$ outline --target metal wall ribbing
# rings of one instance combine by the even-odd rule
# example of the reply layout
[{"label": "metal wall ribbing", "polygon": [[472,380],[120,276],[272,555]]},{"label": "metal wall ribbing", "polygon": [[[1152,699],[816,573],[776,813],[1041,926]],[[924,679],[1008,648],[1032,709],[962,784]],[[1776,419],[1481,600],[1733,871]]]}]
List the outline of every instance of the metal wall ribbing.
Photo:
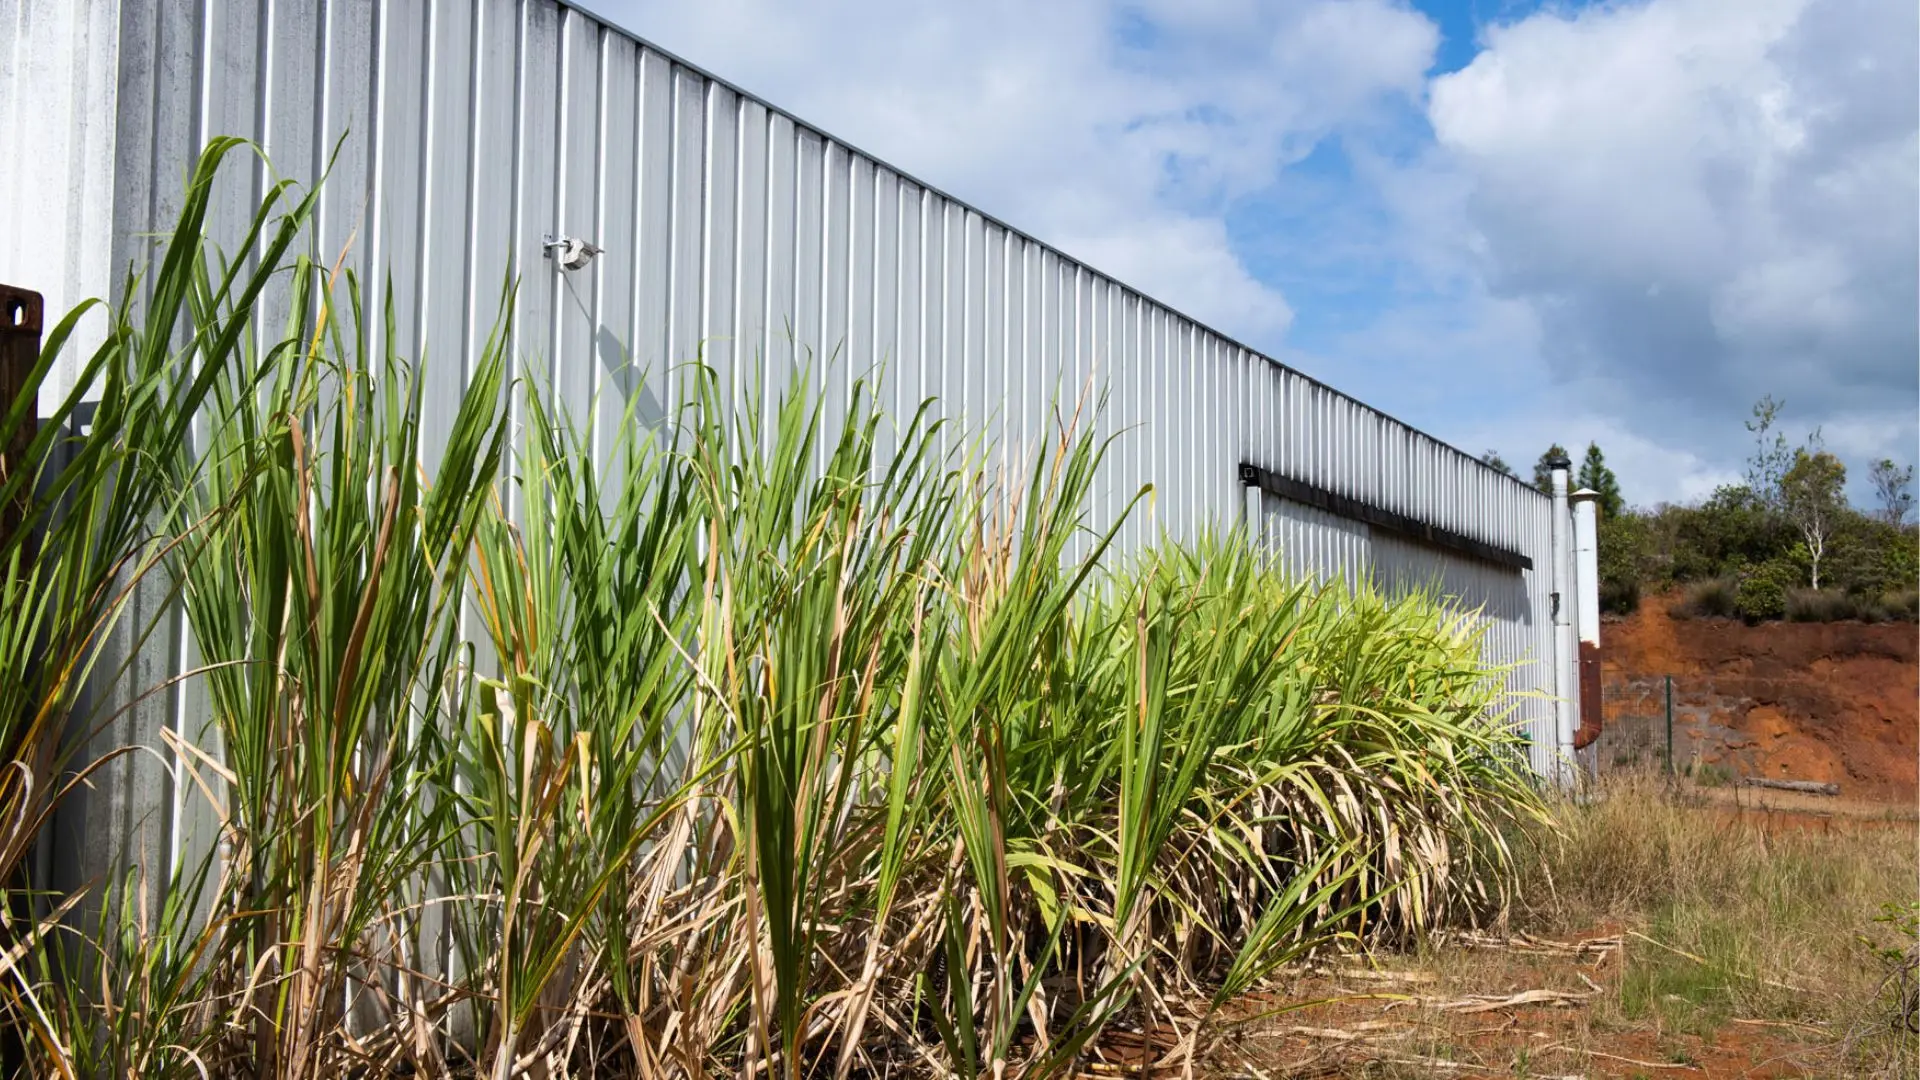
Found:
[{"label": "metal wall ribbing", "polygon": [[[629,399],[652,421],[686,397],[674,363],[702,356],[736,398],[780,392],[795,358],[842,391],[851,375],[885,363],[888,404],[897,416],[935,395],[963,434],[1029,453],[1088,387],[1111,392],[1101,431],[1122,431],[1091,510],[1103,525],[1142,483],[1155,484],[1155,500],[1124,527],[1125,546],[1237,521],[1242,461],[1533,558],[1536,568],[1502,580],[1501,658],[1550,658],[1548,501],[1447,446],[1249,349],[586,13],[549,0],[0,0],[1,54],[14,59],[0,79],[0,115],[16,126],[56,90],[68,107],[29,162],[0,164],[0,194],[17,209],[23,185],[77,176],[72,247],[112,255],[51,283],[35,233],[0,239],[0,277],[48,291],[50,309],[113,290],[116,271],[148,258],[152,234],[171,223],[188,163],[206,137],[229,132],[258,140],[279,174],[310,180],[332,163],[318,226],[320,253],[391,287],[398,350],[429,359],[429,401],[455,401],[509,274],[520,276],[515,352],[525,371],[550,382],[579,415],[594,414],[601,446]],[[1398,576],[1459,578],[1458,559],[1373,537],[1368,559]],[[272,175],[265,161],[226,173],[219,235],[231,238]],[[586,271],[563,275],[539,254],[547,233],[583,236],[607,249]],[[31,85],[46,55],[65,52],[79,67],[53,89]],[[1544,703],[1528,703],[1524,719],[1550,754],[1551,716]],[[1551,663],[1529,665],[1515,685],[1550,691]]]},{"label": "metal wall ribbing", "polygon": [[1259,537],[1283,574],[1295,578],[1310,578],[1320,582],[1340,582],[1350,589],[1373,581],[1373,534],[1368,525],[1333,513],[1265,493]]}]

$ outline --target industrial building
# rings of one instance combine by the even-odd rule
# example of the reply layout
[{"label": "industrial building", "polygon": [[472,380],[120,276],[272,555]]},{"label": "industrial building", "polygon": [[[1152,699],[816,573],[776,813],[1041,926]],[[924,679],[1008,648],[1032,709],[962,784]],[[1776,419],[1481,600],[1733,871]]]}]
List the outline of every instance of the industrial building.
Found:
[{"label": "industrial building", "polygon": [[[1100,386],[1111,396],[1098,424],[1121,434],[1091,516],[1100,525],[1144,482],[1156,486],[1154,511],[1129,520],[1124,545],[1246,521],[1287,572],[1404,587],[1432,582],[1489,621],[1487,660],[1506,666],[1537,771],[1557,777],[1577,731],[1575,621],[1594,625],[1591,513],[1580,544],[1565,494],[1549,495],[1175,311],[937,188],[939,177],[914,178],[576,6],[546,0],[7,0],[0,2],[0,114],[10,151],[0,159],[0,281],[41,291],[55,314],[90,296],[113,296],[175,218],[186,170],[210,135],[244,135],[266,151],[255,167],[224,172],[219,235],[232,235],[273,176],[327,180],[318,225],[321,251],[392,287],[401,354],[467,356],[488,330],[503,281],[520,278],[515,354],[523,372],[545,380],[578,412],[617,418],[631,395],[641,416],[661,416],[677,399],[670,364],[701,356],[742,402],[756,389],[776,393],[796,357],[840,378],[883,365],[893,413],[933,395],[962,430],[1014,449],[1035,445],[1057,400]],[[128,738],[179,722],[180,703],[161,696],[127,711]],[[462,390],[462,364],[431,363],[429,401],[455,401]],[[164,644],[140,671],[150,678],[178,667],[179,644]]]}]

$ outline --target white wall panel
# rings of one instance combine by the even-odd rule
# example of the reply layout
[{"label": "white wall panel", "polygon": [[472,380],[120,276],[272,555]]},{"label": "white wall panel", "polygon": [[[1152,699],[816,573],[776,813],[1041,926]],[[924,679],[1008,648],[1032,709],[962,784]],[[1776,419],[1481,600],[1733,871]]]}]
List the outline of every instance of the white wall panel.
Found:
[{"label": "white wall panel", "polygon": [[1280,571],[1293,578],[1310,578],[1322,584],[1337,583],[1351,589],[1371,579],[1373,537],[1370,528],[1364,523],[1268,493],[1262,493],[1262,543]]}]

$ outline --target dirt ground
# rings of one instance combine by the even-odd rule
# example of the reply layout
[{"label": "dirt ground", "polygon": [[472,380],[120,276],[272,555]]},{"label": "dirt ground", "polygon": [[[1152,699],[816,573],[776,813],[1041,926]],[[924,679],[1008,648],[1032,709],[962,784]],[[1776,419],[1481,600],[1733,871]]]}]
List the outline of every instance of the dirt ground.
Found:
[{"label": "dirt ground", "polygon": [[1844,798],[1911,809],[1920,798],[1920,629],[1911,623],[1745,624],[1733,619],[1677,619],[1668,614],[1679,595],[1647,597],[1633,616],[1603,620],[1601,638],[1604,725],[1596,759],[1601,770],[1660,763],[1666,754],[1666,678],[1673,679],[1673,762],[1677,770],[1733,781],[1752,776],[1837,783]]},{"label": "dirt ground", "polygon": [[[1120,1023],[1103,1035],[1081,1077],[1229,1077],[1270,1080],[1334,1077],[1407,1078],[1700,1078],[1704,1080],[1920,1076],[1920,1037],[1899,1035],[1883,1017],[1854,1020],[1829,1008],[1834,987],[1816,981],[1834,974],[1797,969],[1750,975],[1774,990],[1772,1009],[1749,1010],[1738,1002],[1755,996],[1723,993],[1724,970],[1676,947],[1646,911],[1551,935],[1448,932],[1419,951],[1337,956],[1282,975],[1213,1018],[1189,1068],[1180,1034],[1192,1031],[1194,1013],[1145,1033]],[[1883,803],[1749,788],[1690,788],[1685,797],[1691,827],[1715,829],[1739,823],[1782,838],[1782,852],[1857,851],[1864,842],[1900,863],[1920,842],[1913,810]],[[1877,1040],[1877,1065],[1861,1071],[1860,1041]],[[1887,1071],[1889,1039],[1898,1063]]]},{"label": "dirt ground", "polygon": [[[1659,1010],[1632,1016],[1621,1001],[1622,949],[1657,946],[1621,928],[1601,926],[1586,936],[1564,939],[1465,935],[1418,955],[1345,960],[1292,975],[1267,992],[1248,995],[1231,1006],[1231,1017],[1199,1051],[1192,1076],[1281,1080],[1333,1077],[1401,1078],[1473,1077],[1554,1078],[1752,1078],[1760,1080],[1838,1076],[1835,1043],[1846,1036],[1825,1025],[1734,1017],[1708,1022],[1677,1021]],[[1158,1064],[1146,1073],[1162,1080],[1183,1074],[1175,1031],[1163,1025],[1148,1035],[1117,1029],[1104,1037],[1085,1076],[1138,1076],[1147,1050]]]},{"label": "dirt ground", "polygon": [[1600,926],[1593,935],[1561,941],[1525,937],[1460,939],[1423,957],[1399,958],[1371,968],[1354,965],[1304,977],[1286,991],[1286,1002],[1338,999],[1302,1007],[1246,1029],[1241,1039],[1216,1051],[1225,1059],[1242,1058],[1249,1074],[1276,1077],[1377,1076],[1647,1077],[1657,1075],[1770,1078],[1821,1075],[1827,1032],[1774,1022],[1670,1027],[1659,1020],[1624,1016],[1617,994],[1621,951],[1634,938]]}]

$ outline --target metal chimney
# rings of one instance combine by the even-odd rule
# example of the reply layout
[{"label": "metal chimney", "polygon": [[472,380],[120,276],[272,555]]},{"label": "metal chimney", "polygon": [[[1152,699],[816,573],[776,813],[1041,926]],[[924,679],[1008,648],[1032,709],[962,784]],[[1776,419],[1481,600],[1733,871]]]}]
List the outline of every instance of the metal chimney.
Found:
[{"label": "metal chimney", "polygon": [[1572,788],[1574,780],[1572,765],[1577,713],[1576,693],[1575,651],[1570,609],[1573,601],[1568,502],[1570,460],[1562,452],[1546,460],[1551,476],[1552,615],[1554,651],[1554,709],[1556,738],[1554,775],[1562,787]]},{"label": "metal chimney", "polygon": [[1602,723],[1600,692],[1600,631],[1597,560],[1597,513],[1599,493],[1591,489],[1583,488],[1571,494],[1578,640],[1578,726],[1572,742],[1573,749],[1582,750],[1593,744],[1600,734]]}]

